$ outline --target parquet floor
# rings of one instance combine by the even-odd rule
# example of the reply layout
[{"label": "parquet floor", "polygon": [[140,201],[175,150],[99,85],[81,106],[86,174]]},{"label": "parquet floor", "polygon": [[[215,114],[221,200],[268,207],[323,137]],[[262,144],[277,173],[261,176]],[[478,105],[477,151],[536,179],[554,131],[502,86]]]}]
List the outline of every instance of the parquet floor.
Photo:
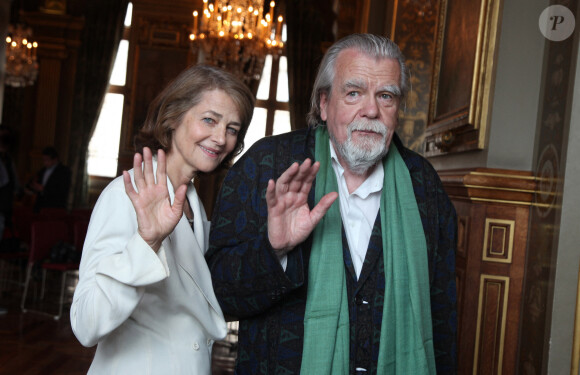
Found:
[{"label": "parquet floor", "polygon": [[8,309],[7,313],[0,316],[0,375],[49,375],[53,374],[74,375],[86,374],[94,355],[95,348],[85,348],[75,338],[70,325],[68,310],[64,311],[60,321],[55,321],[52,317],[31,313],[21,313],[19,305],[20,294],[8,290],[0,296],[0,306]]},{"label": "parquet floor", "polygon": [[[0,314],[0,375],[83,375],[87,373],[97,347],[87,348],[83,347],[76,339],[70,326],[69,309],[65,308],[59,321],[54,320],[52,316],[43,315],[31,312],[22,313],[20,307],[20,299],[22,295],[22,287],[13,286],[0,291],[0,307],[7,308],[7,314]],[[212,375],[232,375],[234,362],[229,342],[215,343],[212,364]],[[46,303],[44,307],[36,305],[27,299],[27,307],[33,308],[38,307],[45,311],[56,313],[58,309],[58,305]],[[55,295],[46,295],[45,300],[57,300]],[[233,340],[229,335],[227,341]]]}]

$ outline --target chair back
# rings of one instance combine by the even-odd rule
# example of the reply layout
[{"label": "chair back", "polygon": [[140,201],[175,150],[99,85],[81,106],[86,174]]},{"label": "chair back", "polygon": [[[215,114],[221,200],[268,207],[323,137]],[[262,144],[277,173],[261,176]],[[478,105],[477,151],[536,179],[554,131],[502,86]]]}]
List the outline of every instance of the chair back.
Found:
[{"label": "chair back", "polygon": [[66,208],[56,207],[47,207],[45,208],[41,208],[39,214],[40,215],[52,220],[53,219],[57,220],[62,218],[66,218],[69,214],[68,210]]},{"label": "chair back", "polygon": [[73,223],[73,243],[78,252],[82,251],[89,223],[89,219],[76,219]]},{"label": "chair back", "polygon": [[28,245],[30,244],[31,224],[34,219],[36,214],[33,211],[31,207],[27,206],[15,206],[13,210],[13,227],[16,232],[17,236]]},{"label": "chair back", "polygon": [[92,212],[92,208],[74,208],[70,211],[69,215],[75,218],[77,218],[89,220],[91,216]]},{"label": "chair back", "polygon": [[66,220],[39,220],[37,221],[33,221],[31,227],[31,239],[29,257],[29,263],[33,263],[49,258],[51,247],[59,241],[68,241],[69,237],[68,226]]}]

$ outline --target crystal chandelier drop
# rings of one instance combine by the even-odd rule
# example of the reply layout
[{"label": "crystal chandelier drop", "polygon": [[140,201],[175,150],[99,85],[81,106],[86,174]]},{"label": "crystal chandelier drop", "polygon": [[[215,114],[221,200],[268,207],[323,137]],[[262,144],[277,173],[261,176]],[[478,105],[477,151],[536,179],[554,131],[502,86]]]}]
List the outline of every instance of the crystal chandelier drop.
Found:
[{"label": "crystal chandelier drop", "polygon": [[235,0],[225,1],[215,0],[211,4],[207,0],[203,0],[204,9],[200,15],[197,11],[193,11],[193,27],[190,36],[192,49],[198,53],[198,61],[204,63],[220,67],[236,75],[251,87],[253,82],[259,81],[263,68],[265,59],[268,54],[276,55],[281,53],[284,45],[282,38],[283,17],[279,15],[275,20],[275,2],[271,1],[266,13],[264,9],[264,0]]},{"label": "crystal chandelier drop", "polygon": [[5,84],[14,87],[23,87],[33,85],[36,80],[38,73],[37,51],[38,43],[32,40],[32,30],[28,27],[19,24],[15,26],[9,25],[8,30],[8,35],[6,38],[6,57],[5,80]]}]

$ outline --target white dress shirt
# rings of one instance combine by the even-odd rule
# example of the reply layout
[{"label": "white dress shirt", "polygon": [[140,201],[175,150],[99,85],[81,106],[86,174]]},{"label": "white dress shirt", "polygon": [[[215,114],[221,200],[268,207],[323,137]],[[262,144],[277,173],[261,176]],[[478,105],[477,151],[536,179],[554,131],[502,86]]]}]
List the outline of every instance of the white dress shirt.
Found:
[{"label": "white dress shirt", "polygon": [[43,173],[42,184],[44,186],[46,186],[47,182],[49,179],[51,175],[56,168],[57,164],[55,164],[51,166],[46,168],[44,174]]},{"label": "white dress shirt", "polygon": [[380,208],[380,199],[383,187],[384,175],[384,171],[382,167],[382,163],[378,163],[373,169],[371,175],[351,194],[349,194],[344,174],[344,169],[339,162],[332,143],[331,142],[330,147],[332,165],[337,179],[341,216],[349,247],[354,269],[358,278],[361,272],[375,221]]}]

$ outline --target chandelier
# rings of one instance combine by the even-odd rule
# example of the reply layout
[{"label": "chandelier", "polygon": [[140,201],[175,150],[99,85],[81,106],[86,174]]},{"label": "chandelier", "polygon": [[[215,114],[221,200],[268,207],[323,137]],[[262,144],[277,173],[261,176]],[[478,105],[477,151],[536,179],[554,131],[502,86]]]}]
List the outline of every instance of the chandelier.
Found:
[{"label": "chandelier", "polygon": [[215,0],[211,4],[207,0],[203,0],[203,14],[193,11],[193,26],[190,38],[192,49],[198,53],[198,61],[220,67],[236,75],[251,87],[259,81],[264,65],[265,59],[268,54],[277,55],[281,53],[284,45],[282,38],[283,17],[280,15],[274,20],[275,1],[271,1],[266,13],[264,9],[264,0]]},{"label": "chandelier", "polygon": [[34,84],[38,74],[37,50],[38,44],[36,41],[32,41],[32,30],[19,24],[15,26],[8,25],[8,35],[6,38],[6,57],[5,80],[5,84],[14,87],[24,87]]}]

